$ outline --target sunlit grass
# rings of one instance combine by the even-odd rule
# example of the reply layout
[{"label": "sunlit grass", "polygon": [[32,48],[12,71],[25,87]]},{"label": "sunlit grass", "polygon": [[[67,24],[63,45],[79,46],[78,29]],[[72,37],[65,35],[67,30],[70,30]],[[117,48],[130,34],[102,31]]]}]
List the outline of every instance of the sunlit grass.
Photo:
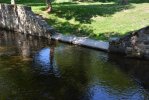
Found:
[{"label": "sunlit grass", "polygon": [[39,14],[46,18],[49,24],[55,27],[60,32],[64,34],[72,34],[79,35],[88,36],[92,38],[101,39],[105,40],[112,36],[121,36],[126,34],[131,31],[137,30],[148,25],[149,25],[149,5],[148,3],[134,4],[133,3],[127,6],[118,5],[113,3],[79,3],[77,4],[54,4],[53,7],[53,12],[49,14],[48,14],[41,10],[42,8],[43,10],[44,6],[34,6],[32,7],[34,12]]},{"label": "sunlit grass", "polygon": [[101,33],[109,33],[113,32],[114,33],[125,34],[130,31],[133,31],[146,26],[149,25],[149,4],[131,4],[135,7],[133,9],[129,9],[118,12],[112,15],[113,16],[105,17],[98,16],[94,18],[93,19],[93,20],[91,24],[92,26],[96,26],[93,28],[95,28],[94,32],[97,36],[98,35]]}]

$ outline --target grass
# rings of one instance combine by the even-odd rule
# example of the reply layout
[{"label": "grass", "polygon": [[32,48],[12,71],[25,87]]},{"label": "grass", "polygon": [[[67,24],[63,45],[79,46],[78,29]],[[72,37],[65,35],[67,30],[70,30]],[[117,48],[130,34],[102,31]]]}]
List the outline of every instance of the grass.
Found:
[{"label": "grass", "polygon": [[102,3],[100,2],[85,3],[81,2],[67,3],[53,3],[53,11],[49,14],[45,13],[44,10],[45,7],[44,0],[36,0],[36,4],[34,0],[29,0],[23,1],[25,0],[20,1],[18,0],[18,3],[22,3],[27,5],[32,6],[32,10],[36,13],[41,15],[46,19],[48,23],[61,33],[66,34],[73,34],[79,36],[85,36],[90,37],[95,39],[99,39],[106,40],[110,37],[115,36],[122,36],[132,31],[137,30],[141,28],[149,25],[149,4],[147,1],[143,2],[134,2],[134,1],[128,5],[118,5],[117,3],[113,2]]}]

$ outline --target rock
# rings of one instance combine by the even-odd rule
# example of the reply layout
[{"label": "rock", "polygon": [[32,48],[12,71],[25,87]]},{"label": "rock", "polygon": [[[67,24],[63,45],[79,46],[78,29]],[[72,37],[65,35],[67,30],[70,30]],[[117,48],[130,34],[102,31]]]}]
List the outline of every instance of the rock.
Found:
[{"label": "rock", "polygon": [[126,54],[127,57],[131,57],[144,58],[149,59],[149,26],[146,27],[131,33],[126,36],[119,39],[114,39],[111,41],[110,39],[109,43],[110,41],[109,45],[110,44],[109,48],[109,52],[113,52]]},{"label": "rock", "polygon": [[48,38],[50,34],[54,32],[54,30],[51,26],[50,27],[47,23],[41,16],[35,14],[31,11],[31,7],[16,5],[4,4],[0,4],[0,28],[4,28],[5,29],[14,31],[18,32],[25,33],[33,35],[42,36],[48,36]]}]

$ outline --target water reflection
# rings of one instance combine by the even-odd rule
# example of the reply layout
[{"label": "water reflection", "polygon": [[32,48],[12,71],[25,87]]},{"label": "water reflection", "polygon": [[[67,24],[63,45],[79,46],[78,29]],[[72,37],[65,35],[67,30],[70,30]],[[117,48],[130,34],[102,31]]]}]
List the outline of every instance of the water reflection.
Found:
[{"label": "water reflection", "polygon": [[[2,32],[1,34],[3,34],[0,39],[0,48],[5,48],[0,53],[7,56],[1,55],[0,58],[0,98],[3,98],[5,100],[9,99],[26,100],[80,100],[149,100],[149,92],[147,91],[149,88],[149,66],[148,68],[149,62],[147,61],[137,60],[131,59],[127,59],[121,56],[109,55],[106,53],[89,49],[76,46],[68,45],[61,43],[57,43],[44,38],[36,37],[31,36],[23,34],[17,34],[6,32]],[[32,60],[23,60],[19,58],[27,58],[31,56]]]},{"label": "water reflection", "polygon": [[2,30],[0,34],[0,38],[1,36],[0,41],[0,48],[5,48],[5,52],[4,50],[3,54],[17,55],[21,55],[24,58],[32,57],[36,51],[37,52],[40,49],[46,46],[50,45],[51,41],[50,43],[51,40],[39,37],[33,36],[26,34],[16,33],[8,31],[6,31]]},{"label": "water reflection", "polygon": [[[2,31],[1,36],[0,42],[1,44],[1,49],[2,47],[6,49],[2,54],[17,55],[21,55],[23,59],[24,59],[28,58],[33,57],[33,64],[34,68],[38,69],[42,74],[53,74],[57,76],[57,77],[60,76],[59,73],[58,69],[56,65],[56,62],[54,58],[54,49],[56,45],[56,43],[55,41],[51,41],[42,37],[38,37],[25,34],[18,33],[14,33],[7,31]],[[8,49],[11,48],[10,50]]]},{"label": "water reflection", "polygon": [[99,98],[101,98],[105,100],[123,100],[121,99],[128,100],[144,100],[147,96],[144,95],[145,93],[146,92],[142,93],[142,89],[140,92],[136,87],[134,88],[127,88],[127,90],[119,92],[115,89],[116,90],[112,89],[111,88],[111,87],[99,85],[100,84],[96,85],[98,84],[90,84],[88,88],[90,89],[87,90],[87,94],[85,95],[89,98],[86,99],[86,96],[85,99],[86,100],[99,100]]},{"label": "water reflection", "polygon": [[[97,53],[96,56],[94,55],[92,63],[93,64],[89,70],[89,71],[92,75],[89,74],[89,77],[91,77],[88,83],[89,83],[87,87],[85,98],[85,100],[99,100],[99,98],[101,98],[105,100],[122,100],[120,99],[129,100],[148,100],[149,98],[149,92],[147,91],[149,88],[149,76],[148,71],[149,73],[148,61],[145,61],[137,59],[129,59],[122,56],[110,55],[108,55],[108,58],[106,62],[96,62],[96,61],[95,57],[99,55]],[[103,60],[99,58],[98,61],[99,61]],[[97,67],[94,67],[98,65],[101,65]],[[146,90],[143,89],[145,88]],[[135,86],[134,84],[135,82]]]},{"label": "water reflection", "polygon": [[55,76],[60,77],[60,73],[56,64],[56,62],[54,58],[54,47],[49,48],[49,47],[45,48],[44,48],[38,51],[33,58],[33,66],[37,69],[35,70],[39,70],[40,74],[45,74],[46,75],[50,74],[54,74]]},{"label": "water reflection", "polygon": [[21,56],[22,55],[23,58],[26,58],[31,56],[31,52],[30,47],[31,49],[30,44],[30,42],[25,34],[17,34],[15,37],[16,44],[18,48],[18,52]]},{"label": "water reflection", "polygon": [[120,67],[117,68],[119,68],[130,76],[140,85],[144,87],[145,89],[149,91],[149,73],[148,75],[149,69],[149,62],[145,60],[137,59],[129,59],[125,57],[121,56],[115,55],[110,54],[109,57],[110,57],[109,62],[112,62]]},{"label": "water reflection", "polygon": [[[135,80],[135,78],[131,77],[124,72],[116,62],[116,61],[114,58],[114,56],[109,56],[106,54],[101,52],[83,48],[76,47],[78,48],[73,47],[69,48],[67,45],[67,48],[65,47],[62,54],[61,52],[56,53],[57,60],[58,64],[59,64],[65,68],[62,72],[68,70],[70,71],[65,72],[68,74],[69,72],[76,71],[70,66],[74,66],[74,68],[83,73],[83,75],[82,79],[88,78],[86,80],[87,84],[83,85],[85,86],[85,92],[83,97],[83,100],[99,100],[100,97],[100,99],[109,100],[117,100],[121,99],[140,100],[148,98],[146,90],[143,89]],[[61,61],[62,57],[67,58],[69,58],[67,60],[63,61]],[[122,59],[120,60],[122,60],[121,64],[123,64],[124,60]],[[117,59],[120,59],[122,57],[117,57]],[[73,61],[75,61],[75,65],[74,63]],[[73,75],[74,74],[69,74],[71,75]],[[132,63],[129,64],[132,65]]]},{"label": "water reflection", "polygon": [[[16,44],[13,44],[12,40],[13,42],[15,40],[15,36],[11,34],[4,34],[8,32],[4,31],[0,31],[0,55],[7,54],[11,55],[12,54],[16,53],[16,51],[12,49],[14,49],[14,46],[11,46]],[[10,46],[12,47],[9,47]]]}]

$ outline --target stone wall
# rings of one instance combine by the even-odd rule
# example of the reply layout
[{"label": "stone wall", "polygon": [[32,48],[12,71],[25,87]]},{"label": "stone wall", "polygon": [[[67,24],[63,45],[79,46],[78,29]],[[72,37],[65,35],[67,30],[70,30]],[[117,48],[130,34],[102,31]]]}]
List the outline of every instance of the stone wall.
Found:
[{"label": "stone wall", "polygon": [[126,36],[125,37],[113,39],[110,41],[109,52],[121,53],[126,54],[127,57],[135,57],[149,59],[149,26],[146,27],[141,29],[133,32]]},{"label": "stone wall", "polygon": [[8,30],[12,30],[18,32],[30,34],[40,36],[50,37],[50,35],[53,31],[54,32],[53,28],[48,25],[43,19],[43,18],[39,16],[34,14],[31,10],[31,7],[23,6],[14,5],[6,4],[0,4],[0,28],[3,28]]}]

